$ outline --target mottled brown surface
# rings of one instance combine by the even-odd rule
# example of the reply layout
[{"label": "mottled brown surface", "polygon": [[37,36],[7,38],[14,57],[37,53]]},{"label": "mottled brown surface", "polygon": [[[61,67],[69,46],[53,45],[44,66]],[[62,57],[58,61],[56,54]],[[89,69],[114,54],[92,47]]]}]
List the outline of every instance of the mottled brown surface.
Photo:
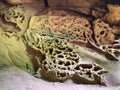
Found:
[{"label": "mottled brown surface", "polygon": [[[19,39],[22,39],[27,46],[31,50],[27,50],[27,52],[31,58],[34,66],[35,70],[40,72],[43,78],[52,81],[63,81],[68,79],[72,79],[75,83],[82,84],[80,83],[89,84],[96,84],[109,85],[107,86],[114,85],[120,85],[120,79],[118,75],[119,73],[120,47],[120,20],[119,16],[120,12],[119,13],[120,6],[118,5],[106,4],[109,2],[102,0],[62,0],[64,1],[56,0],[27,0],[23,1],[19,0],[7,0],[7,5],[3,0],[0,4],[0,9],[2,10],[1,14],[1,18],[0,27],[4,28],[5,32],[13,32],[15,36],[21,36]],[[101,78],[101,74],[105,74],[105,79]],[[43,12],[42,12],[46,7],[51,7]],[[20,9],[20,6],[24,6],[22,8],[23,10]],[[97,57],[99,54],[102,58]],[[18,31],[22,31],[19,35]],[[106,74],[105,73],[106,71],[110,71]],[[114,61],[108,61],[112,59]],[[15,24],[18,28],[16,29]],[[12,13],[15,11],[15,14]],[[82,47],[84,48],[82,51]],[[84,63],[80,62],[84,61]],[[27,35],[26,33],[27,30]],[[78,48],[73,48],[76,47]]]},{"label": "mottled brown surface", "polygon": [[35,1],[33,0],[6,0],[8,3],[13,4],[18,4],[29,3],[33,3]]},{"label": "mottled brown surface", "polygon": [[61,0],[63,1],[59,0],[48,0],[48,3],[50,7],[56,8],[60,8],[68,10],[72,10],[82,13],[86,14],[90,14],[91,10],[91,8],[95,7],[95,6],[99,7],[100,6],[104,6],[104,0]]},{"label": "mottled brown surface", "polygon": [[106,21],[110,24],[115,25],[116,24],[120,24],[120,6],[116,4],[116,5],[109,4],[107,5],[109,12],[104,16],[106,17],[104,17]]}]

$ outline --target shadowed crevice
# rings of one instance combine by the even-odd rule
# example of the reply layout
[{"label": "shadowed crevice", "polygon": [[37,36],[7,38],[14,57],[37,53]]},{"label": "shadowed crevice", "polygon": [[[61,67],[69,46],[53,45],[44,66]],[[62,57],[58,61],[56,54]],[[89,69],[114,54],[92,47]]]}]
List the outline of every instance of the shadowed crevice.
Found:
[{"label": "shadowed crevice", "polygon": [[46,8],[49,7],[48,0],[44,0],[44,3]]}]

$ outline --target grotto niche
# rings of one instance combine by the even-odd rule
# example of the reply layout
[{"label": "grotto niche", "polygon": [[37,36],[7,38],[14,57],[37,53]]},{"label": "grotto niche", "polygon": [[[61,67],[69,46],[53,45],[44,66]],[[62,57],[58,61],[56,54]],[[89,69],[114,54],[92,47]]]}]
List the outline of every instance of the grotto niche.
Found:
[{"label": "grotto niche", "polygon": [[[1,0],[0,3],[0,65],[0,85],[1,89],[6,90],[9,88],[13,90],[40,90],[42,89],[47,90],[48,87],[54,90],[54,84],[56,84],[58,90],[61,88],[63,90],[76,89],[74,88],[86,90],[91,86],[94,90],[98,89],[107,90],[107,89],[112,90],[115,88],[116,90],[120,88],[120,35],[120,0]],[[18,80],[19,85],[14,86],[10,84],[16,83]],[[30,84],[31,86],[27,85]]]}]

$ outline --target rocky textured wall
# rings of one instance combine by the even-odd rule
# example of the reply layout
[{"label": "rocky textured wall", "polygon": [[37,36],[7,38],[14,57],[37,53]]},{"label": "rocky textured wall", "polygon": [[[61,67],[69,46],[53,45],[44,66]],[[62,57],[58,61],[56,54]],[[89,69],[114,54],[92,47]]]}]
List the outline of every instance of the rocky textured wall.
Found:
[{"label": "rocky textured wall", "polygon": [[[30,3],[37,2],[41,2],[39,4],[41,5],[39,6],[44,6],[45,5],[47,8],[48,6],[52,8],[57,8],[62,9],[71,10],[86,14],[90,14],[92,9],[92,8],[97,7],[104,7],[105,1],[106,0],[7,0],[8,3],[15,5],[15,4]],[[44,5],[43,4],[44,1]]]},{"label": "rocky textured wall", "polygon": [[48,0],[49,5],[50,7],[59,8],[70,10],[72,10],[83,13],[88,14],[90,14],[92,8],[96,6],[99,7],[100,6],[104,6],[104,2],[106,1],[103,0]]},{"label": "rocky textured wall", "polygon": [[[34,67],[36,72],[38,70],[44,79],[50,79],[54,81],[60,81],[68,79],[72,79],[78,81],[78,77],[80,81],[75,83],[81,83],[81,77],[85,81],[91,81],[88,83],[95,84],[100,84],[104,85],[103,81],[106,81],[100,76],[108,71],[109,75],[105,75],[106,77],[110,75],[115,80],[107,79],[111,83],[117,85],[120,83],[119,81],[120,79],[118,75],[120,73],[118,69],[120,67],[118,61],[120,61],[120,16],[120,5],[112,5],[118,3],[119,4],[117,0],[113,3],[111,0],[107,1],[103,0],[5,0],[0,2],[0,23],[1,35],[0,39],[1,45],[0,54],[4,57],[0,60],[5,61],[5,65],[9,61],[15,65],[23,69],[28,69],[25,71],[31,71]],[[107,59],[102,59],[96,56],[94,56],[99,54],[100,55],[105,55]],[[82,45],[86,46],[86,51],[82,49]],[[20,50],[24,51],[25,56],[23,57]],[[95,51],[97,53],[92,55],[91,51]],[[87,63],[88,62],[94,62],[94,64],[92,63],[91,64],[85,63],[85,59]],[[75,46],[79,45],[79,48],[73,47],[72,43]],[[22,44],[24,49],[18,48]],[[116,60],[113,67],[112,60]],[[21,44],[15,44],[21,40]],[[81,63],[83,59],[85,64]],[[10,58],[6,59],[5,55]],[[4,51],[7,53],[3,55]],[[23,62],[28,60],[30,62]],[[5,44],[6,46],[2,45]],[[99,64],[100,66],[96,65]]]}]

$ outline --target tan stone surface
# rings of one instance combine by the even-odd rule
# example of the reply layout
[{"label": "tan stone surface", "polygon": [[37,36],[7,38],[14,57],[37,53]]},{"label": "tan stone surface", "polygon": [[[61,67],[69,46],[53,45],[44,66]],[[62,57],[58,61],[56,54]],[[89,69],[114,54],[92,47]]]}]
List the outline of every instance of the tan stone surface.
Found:
[{"label": "tan stone surface", "polygon": [[120,21],[120,6],[119,5],[115,5],[109,4],[107,6],[109,10],[109,11],[104,18],[108,23],[109,21],[109,24],[118,24]]}]

